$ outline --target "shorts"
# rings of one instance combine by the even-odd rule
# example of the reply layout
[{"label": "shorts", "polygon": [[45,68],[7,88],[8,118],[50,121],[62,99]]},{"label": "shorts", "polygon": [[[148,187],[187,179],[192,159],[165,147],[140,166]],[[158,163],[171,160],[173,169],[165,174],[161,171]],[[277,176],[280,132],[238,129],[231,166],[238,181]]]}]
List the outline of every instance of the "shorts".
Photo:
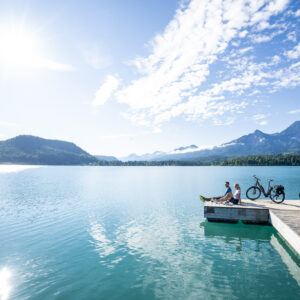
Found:
[{"label": "shorts", "polygon": [[239,200],[234,198],[232,198],[228,201],[236,205],[239,203]]}]

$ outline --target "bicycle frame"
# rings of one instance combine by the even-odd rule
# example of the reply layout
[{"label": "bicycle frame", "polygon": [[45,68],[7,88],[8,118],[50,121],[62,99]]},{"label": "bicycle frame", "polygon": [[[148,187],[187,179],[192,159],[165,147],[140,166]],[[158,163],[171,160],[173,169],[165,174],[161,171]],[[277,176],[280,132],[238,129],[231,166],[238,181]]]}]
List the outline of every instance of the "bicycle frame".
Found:
[{"label": "bicycle frame", "polygon": [[258,178],[255,177],[256,181],[255,186],[257,186],[261,191],[265,197],[269,197],[271,193],[271,192],[273,189],[273,187],[271,187],[270,180],[268,180],[268,191],[266,192],[264,188],[260,183]]}]

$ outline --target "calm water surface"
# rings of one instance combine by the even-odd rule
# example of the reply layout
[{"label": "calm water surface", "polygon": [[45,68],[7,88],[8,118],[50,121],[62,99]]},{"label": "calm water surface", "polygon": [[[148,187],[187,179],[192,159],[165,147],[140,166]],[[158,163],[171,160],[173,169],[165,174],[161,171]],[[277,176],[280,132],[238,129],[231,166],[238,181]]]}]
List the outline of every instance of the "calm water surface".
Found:
[{"label": "calm water surface", "polygon": [[207,223],[203,217],[203,204],[199,199],[199,194],[215,195],[224,194],[224,180],[240,183],[243,193],[253,182],[251,176],[255,174],[263,179],[264,186],[269,176],[286,187],[287,199],[297,199],[300,191],[300,167],[41,167],[23,170],[0,169],[0,299],[8,300],[13,299],[300,299],[300,260],[286,245],[271,226]]}]

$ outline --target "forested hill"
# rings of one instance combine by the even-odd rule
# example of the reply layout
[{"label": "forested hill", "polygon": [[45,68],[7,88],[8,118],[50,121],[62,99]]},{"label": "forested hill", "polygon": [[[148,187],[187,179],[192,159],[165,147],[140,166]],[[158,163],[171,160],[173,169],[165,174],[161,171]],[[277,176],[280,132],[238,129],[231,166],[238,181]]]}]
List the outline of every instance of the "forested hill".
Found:
[{"label": "forested hill", "polygon": [[56,140],[45,139],[29,135],[21,135],[14,138],[3,141],[0,141],[0,163],[27,164],[63,165],[77,165],[96,164],[100,161],[95,157],[86,152],[74,144],[74,143]]}]

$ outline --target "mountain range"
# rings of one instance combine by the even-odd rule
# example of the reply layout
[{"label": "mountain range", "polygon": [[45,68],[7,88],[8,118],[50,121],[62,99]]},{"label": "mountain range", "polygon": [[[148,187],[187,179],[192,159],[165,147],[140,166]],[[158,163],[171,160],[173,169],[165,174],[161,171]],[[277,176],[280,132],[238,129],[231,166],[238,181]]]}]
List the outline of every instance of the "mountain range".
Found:
[{"label": "mountain range", "polygon": [[198,146],[194,145],[189,145],[191,146],[180,147],[173,150],[169,152],[156,151],[152,153],[149,153],[141,155],[131,154],[128,156],[119,158],[120,160],[124,162],[129,161],[156,161],[163,157],[176,155],[181,154],[188,153],[200,150]]},{"label": "mountain range", "polygon": [[157,151],[150,154],[139,155],[132,154],[127,157],[119,158],[123,161],[167,161],[171,160],[178,161],[200,161],[209,158],[227,158],[247,156],[260,155],[289,154],[287,153],[300,153],[300,121],[296,121],[286,129],[279,133],[269,134],[263,132],[259,130],[254,131],[254,132],[223,144],[213,147],[204,149],[200,149],[195,145],[189,145],[191,146],[177,148],[169,152],[165,152]]},{"label": "mountain range", "polygon": [[260,155],[295,154],[300,154],[300,121],[296,121],[286,129],[279,133],[268,134],[258,130],[254,132],[218,146],[202,149],[195,145],[177,148],[169,152],[158,151],[142,155],[132,154],[119,160],[112,156],[108,156],[98,155],[94,156],[85,151],[73,143],[64,141],[46,139],[29,135],[21,135],[4,141],[0,141],[0,163],[27,164],[62,165],[107,165],[111,164],[118,165],[122,165],[122,162],[135,161],[155,162],[164,161],[175,161],[198,162],[209,160],[219,161],[223,159]]}]

